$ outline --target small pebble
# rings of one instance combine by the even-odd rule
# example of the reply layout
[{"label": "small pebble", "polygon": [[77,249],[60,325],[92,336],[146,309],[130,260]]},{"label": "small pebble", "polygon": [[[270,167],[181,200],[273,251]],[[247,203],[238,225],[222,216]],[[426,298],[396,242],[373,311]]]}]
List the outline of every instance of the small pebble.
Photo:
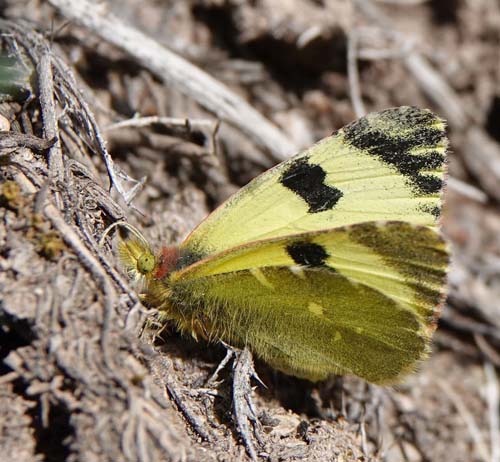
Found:
[{"label": "small pebble", "polygon": [[0,114],[0,132],[6,132],[10,131],[10,123],[8,119],[4,116]]}]

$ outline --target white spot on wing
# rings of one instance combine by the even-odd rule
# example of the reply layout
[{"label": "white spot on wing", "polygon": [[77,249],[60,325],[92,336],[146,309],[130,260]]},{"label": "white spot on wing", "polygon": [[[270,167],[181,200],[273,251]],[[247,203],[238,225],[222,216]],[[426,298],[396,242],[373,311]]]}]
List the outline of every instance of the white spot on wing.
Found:
[{"label": "white spot on wing", "polygon": [[257,268],[253,268],[249,270],[251,271],[250,272],[261,284],[269,289],[274,290],[274,287],[268,280],[265,276],[261,269]]},{"label": "white spot on wing", "polygon": [[305,279],[305,274],[303,268],[299,266],[290,266],[288,267],[292,274],[293,274],[301,279]]}]

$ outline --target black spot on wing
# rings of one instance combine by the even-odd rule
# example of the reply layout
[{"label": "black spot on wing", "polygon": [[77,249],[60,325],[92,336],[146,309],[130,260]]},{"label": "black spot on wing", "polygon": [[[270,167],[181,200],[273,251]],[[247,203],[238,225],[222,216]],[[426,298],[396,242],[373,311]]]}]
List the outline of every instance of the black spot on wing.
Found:
[{"label": "black spot on wing", "polygon": [[[442,187],[442,180],[432,175],[421,173],[422,171],[439,169],[445,161],[445,155],[436,150],[436,146],[446,146],[445,132],[438,125],[439,119],[429,111],[411,107],[402,107],[389,109],[378,113],[371,114],[352,123],[344,128],[344,135],[347,142],[356,148],[364,150],[396,168],[399,172],[407,177],[418,194],[425,195],[439,192]],[[420,152],[410,152],[415,148],[421,148]]]},{"label": "black spot on wing", "polygon": [[424,205],[420,207],[420,208],[423,212],[431,214],[435,219],[439,219],[439,218],[441,214],[441,207],[439,206],[428,206]]},{"label": "black spot on wing", "polygon": [[288,254],[296,264],[304,266],[315,267],[320,267],[325,265],[325,261],[329,256],[324,247],[318,244],[305,241],[300,241],[289,245],[285,248]]},{"label": "black spot on wing", "polygon": [[175,269],[177,271],[189,266],[204,258],[206,256],[196,251],[188,249],[182,249],[179,257],[176,264]]},{"label": "black spot on wing", "polygon": [[343,195],[342,191],[332,186],[324,184],[326,173],[320,165],[309,164],[306,156],[291,162],[283,173],[281,179],[281,184],[292,191],[303,199],[309,206],[308,213],[316,213],[332,209]]}]

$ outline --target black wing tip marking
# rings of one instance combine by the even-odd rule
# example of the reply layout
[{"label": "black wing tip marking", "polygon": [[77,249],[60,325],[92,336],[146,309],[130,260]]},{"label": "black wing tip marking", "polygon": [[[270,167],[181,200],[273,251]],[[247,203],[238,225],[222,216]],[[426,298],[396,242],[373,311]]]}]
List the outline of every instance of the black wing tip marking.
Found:
[{"label": "black wing tip marking", "polygon": [[325,184],[326,172],[320,165],[312,164],[308,162],[309,158],[305,156],[291,162],[287,167],[283,173],[280,180],[281,184],[296,194],[304,200],[309,207],[308,213],[316,213],[333,209],[343,196],[343,192],[333,186]]},{"label": "black wing tip marking", "polygon": [[286,251],[296,264],[309,267],[322,267],[326,266],[326,259],[330,256],[322,245],[306,241],[297,241],[287,246]]},{"label": "black wing tip marking", "polygon": [[[420,195],[426,195],[438,193],[443,185],[443,181],[435,176],[422,173],[424,171],[439,169],[445,164],[445,154],[437,149],[446,148],[447,142],[444,122],[430,111],[414,107],[404,106],[370,114],[348,125],[343,129],[345,140],[352,146],[378,157],[386,163],[391,165],[408,178],[416,193]],[[421,152],[411,152],[415,149],[421,148]]]}]

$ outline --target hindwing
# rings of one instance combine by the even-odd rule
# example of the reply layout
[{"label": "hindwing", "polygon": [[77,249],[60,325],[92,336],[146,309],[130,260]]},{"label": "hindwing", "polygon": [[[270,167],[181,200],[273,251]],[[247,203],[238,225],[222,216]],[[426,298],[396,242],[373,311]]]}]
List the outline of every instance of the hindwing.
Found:
[{"label": "hindwing", "polygon": [[432,229],[403,222],[370,222],[293,236],[254,242],[204,260],[171,275],[169,298],[175,313],[183,313],[178,319],[180,327],[188,330],[198,325],[200,334],[212,339],[221,339],[233,345],[246,346],[268,363],[282,371],[313,380],[321,379],[333,373],[352,373],[375,383],[392,383],[413,368],[427,353],[430,336],[435,327],[445,279],[448,257],[443,239]]}]

